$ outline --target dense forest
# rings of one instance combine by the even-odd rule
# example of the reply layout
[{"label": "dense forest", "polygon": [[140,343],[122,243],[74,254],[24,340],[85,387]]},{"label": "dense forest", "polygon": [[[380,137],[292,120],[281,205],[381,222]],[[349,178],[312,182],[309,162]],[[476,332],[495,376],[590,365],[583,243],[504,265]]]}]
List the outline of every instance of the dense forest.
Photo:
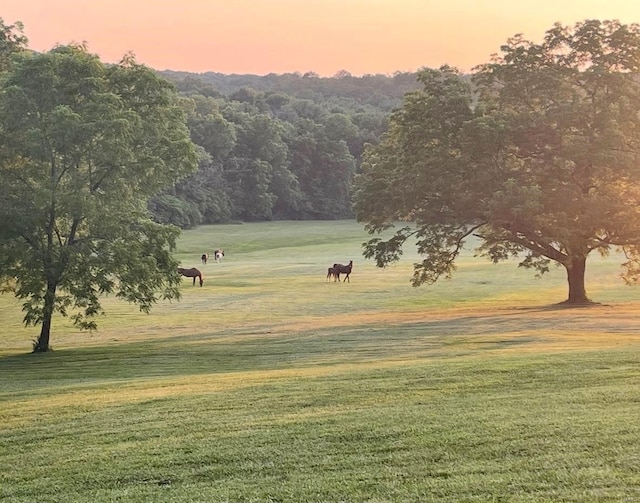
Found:
[{"label": "dense forest", "polygon": [[199,74],[163,70],[160,75],[174,84],[180,94],[192,139],[200,148],[199,168],[196,173],[178,182],[175,186],[151,199],[150,208],[156,221],[188,228],[201,224],[286,219],[304,220],[349,218],[353,216],[350,191],[352,179],[359,169],[362,154],[366,144],[376,144],[387,127],[390,113],[401,104],[405,93],[418,88],[416,73],[397,73],[391,76],[377,75],[353,76],[343,71],[328,79],[314,74],[225,75],[211,72]]}]

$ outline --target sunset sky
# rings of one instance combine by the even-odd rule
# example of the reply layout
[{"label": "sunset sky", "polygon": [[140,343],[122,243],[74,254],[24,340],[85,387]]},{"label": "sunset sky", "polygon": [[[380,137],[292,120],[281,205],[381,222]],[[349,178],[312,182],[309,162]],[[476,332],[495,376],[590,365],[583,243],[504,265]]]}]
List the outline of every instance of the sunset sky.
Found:
[{"label": "sunset sky", "polygon": [[137,61],[156,69],[249,74],[287,73],[312,71],[327,77],[343,69],[355,75],[410,71],[449,64],[465,71],[488,60],[510,36],[522,32],[527,39],[538,42],[556,21],[569,26],[585,19],[617,19],[625,23],[640,23],[640,0],[538,0],[534,2],[518,0],[154,0],[0,0],[0,17],[7,24],[23,21],[31,49],[45,51],[58,44],[82,41],[105,62],[117,62],[127,52],[135,53]]}]

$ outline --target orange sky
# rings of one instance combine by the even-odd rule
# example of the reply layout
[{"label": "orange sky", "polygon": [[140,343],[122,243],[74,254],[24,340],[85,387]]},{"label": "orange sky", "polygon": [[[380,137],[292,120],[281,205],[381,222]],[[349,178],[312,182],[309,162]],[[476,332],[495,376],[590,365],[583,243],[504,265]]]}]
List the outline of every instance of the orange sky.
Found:
[{"label": "orange sky", "polygon": [[437,67],[446,63],[465,71],[488,60],[510,36],[520,33],[537,42],[556,21],[570,25],[585,19],[617,19],[625,23],[640,22],[640,0],[270,0],[0,0],[0,16],[7,25],[22,20],[32,49],[44,51],[59,43],[86,42],[90,51],[96,53],[106,62],[117,62],[126,52],[133,51],[138,61],[159,70],[166,69],[205,72],[264,74],[312,71],[329,77],[342,69],[355,75],[414,71],[422,67]]}]

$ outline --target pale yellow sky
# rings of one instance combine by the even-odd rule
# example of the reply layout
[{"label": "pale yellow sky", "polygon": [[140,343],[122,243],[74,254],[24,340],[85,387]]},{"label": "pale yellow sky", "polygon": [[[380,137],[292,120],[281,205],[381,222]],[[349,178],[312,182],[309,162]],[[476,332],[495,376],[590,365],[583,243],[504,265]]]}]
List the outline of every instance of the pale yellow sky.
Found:
[{"label": "pale yellow sky", "polygon": [[625,23],[640,23],[640,0],[317,0],[1,0],[0,16],[7,25],[22,20],[32,49],[44,51],[59,43],[83,42],[106,62],[116,62],[127,52],[134,52],[138,61],[159,70],[166,69],[205,72],[264,74],[313,71],[325,77],[344,69],[355,75],[409,71],[448,64],[465,71],[488,60],[510,36],[522,32],[529,40],[540,41],[543,35],[556,21],[570,25],[585,19],[617,19]]}]

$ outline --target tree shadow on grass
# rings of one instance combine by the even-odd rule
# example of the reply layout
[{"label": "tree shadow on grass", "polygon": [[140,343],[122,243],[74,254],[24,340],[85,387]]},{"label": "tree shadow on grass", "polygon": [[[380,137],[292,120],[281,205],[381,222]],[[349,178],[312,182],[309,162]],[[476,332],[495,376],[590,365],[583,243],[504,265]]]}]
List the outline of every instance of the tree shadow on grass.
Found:
[{"label": "tree shadow on grass", "polygon": [[454,312],[444,318],[404,321],[396,319],[387,323],[378,321],[370,324],[357,323],[326,327],[311,327],[300,330],[271,330],[247,332],[246,327],[239,331],[213,332],[209,334],[179,335],[143,341],[121,341],[116,344],[62,349],[42,354],[29,353],[0,357],[0,368],[3,374],[2,389],[6,392],[26,392],[40,388],[54,388],[68,386],[104,386],[105,382],[141,380],[253,371],[266,371],[355,362],[369,362],[388,359],[410,359],[436,357],[459,357],[462,351],[473,354],[479,350],[505,348],[534,343],[540,339],[548,339],[565,332],[620,331],[616,317],[603,317],[594,325],[593,318],[583,315],[585,308],[602,307],[607,305],[594,303],[588,305],[570,306],[563,304],[511,308],[460,315]]},{"label": "tree shadow on grass", "polygon": [[557,312],[589,309],[601,307],[611,307],[611,305],[593,301],[586,303],[570,303],[566,301],[540,306],[528,306],[514,307],[512,310],[522,312]]}]

